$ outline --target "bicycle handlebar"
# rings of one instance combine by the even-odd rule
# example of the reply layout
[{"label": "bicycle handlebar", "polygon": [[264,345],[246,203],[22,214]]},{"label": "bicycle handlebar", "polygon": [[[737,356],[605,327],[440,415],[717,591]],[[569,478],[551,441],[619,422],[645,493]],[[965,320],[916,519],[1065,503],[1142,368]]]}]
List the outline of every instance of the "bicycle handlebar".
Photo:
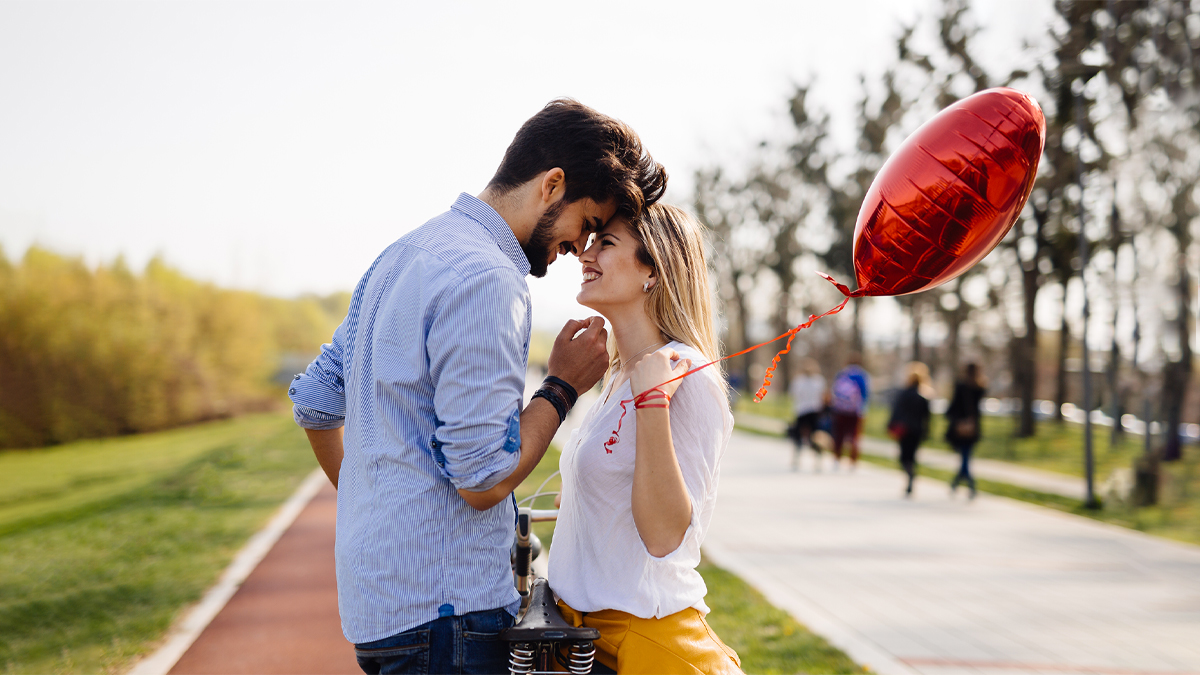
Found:
[{"label": "bicycle handlebar", "polygon": [[559,509],[529,509],[530,519],[533,522],[551,522],[556,521],[559,513]]}]

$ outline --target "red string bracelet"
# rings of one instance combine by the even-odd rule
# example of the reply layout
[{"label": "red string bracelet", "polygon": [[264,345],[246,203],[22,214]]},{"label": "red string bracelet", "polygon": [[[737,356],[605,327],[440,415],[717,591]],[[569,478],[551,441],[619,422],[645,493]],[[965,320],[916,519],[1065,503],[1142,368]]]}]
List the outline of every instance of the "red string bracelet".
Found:
[{"label": "red string bracelet", "polygon": [[[634,402],[634,406],[635,410],[645,408],[669,408],[670,396],[664,392],[659,387],[655,387],[635,397]],[[664,401],[660,404],[647,403],[647,401]]]}]

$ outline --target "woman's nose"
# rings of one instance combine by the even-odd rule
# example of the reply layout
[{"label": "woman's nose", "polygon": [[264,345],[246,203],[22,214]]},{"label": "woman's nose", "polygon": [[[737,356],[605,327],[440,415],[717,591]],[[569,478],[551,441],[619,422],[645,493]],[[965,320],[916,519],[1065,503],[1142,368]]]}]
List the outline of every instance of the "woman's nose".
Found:
[{"label": "woman's nose", "polygon": [[591,246],[584,248],[581,253],[577,254],[578,259],[582,262],[587,262],[594,261],[594,255],[596,247],[596,243]]}]

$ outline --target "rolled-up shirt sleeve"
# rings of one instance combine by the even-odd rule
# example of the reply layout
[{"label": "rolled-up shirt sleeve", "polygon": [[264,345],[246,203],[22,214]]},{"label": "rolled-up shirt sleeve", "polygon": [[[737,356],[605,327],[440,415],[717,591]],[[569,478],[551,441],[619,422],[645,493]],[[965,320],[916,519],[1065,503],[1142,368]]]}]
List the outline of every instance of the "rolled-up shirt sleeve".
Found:
[{"label": "rolled-up shirt sleeve", "polygon": [[443,294],[431,322],[427,342],[431,378],[435,387],[434,406],[439,423],[433,441],[443,475],[458,489],[485,491],[511,474],[519,460],[520,438],[519,417],[524,390],[529,308],[528,286],[515,270],[497,268],[457,281]]},{"label": "rolled-up shirt sleeve", "polygon": [[321,430],[338,428],[344,425],[346,410],[345,392],[343,374],[343,358],[348,318],[335,331],[331,342],[322,346],[320,355],[309,364],[304,373],[295,376],[289,387],[289,397],[294,404],[293,411],[294,419],[299,426],[308,429]]}]

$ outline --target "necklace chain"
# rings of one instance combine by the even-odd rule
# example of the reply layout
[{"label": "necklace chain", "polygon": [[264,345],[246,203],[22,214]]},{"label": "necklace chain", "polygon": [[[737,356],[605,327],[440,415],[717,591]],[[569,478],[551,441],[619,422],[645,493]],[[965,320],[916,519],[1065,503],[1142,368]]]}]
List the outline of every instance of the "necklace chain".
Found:
[{"label": "necklace chain", "polygon": [[632,356],[625,359],[618,360],[618,370],[622,369],[625,364],[644,353],[650,349],[656,347],[666,344],[665,342],[661,341],[653,344],[636,353]]}]

